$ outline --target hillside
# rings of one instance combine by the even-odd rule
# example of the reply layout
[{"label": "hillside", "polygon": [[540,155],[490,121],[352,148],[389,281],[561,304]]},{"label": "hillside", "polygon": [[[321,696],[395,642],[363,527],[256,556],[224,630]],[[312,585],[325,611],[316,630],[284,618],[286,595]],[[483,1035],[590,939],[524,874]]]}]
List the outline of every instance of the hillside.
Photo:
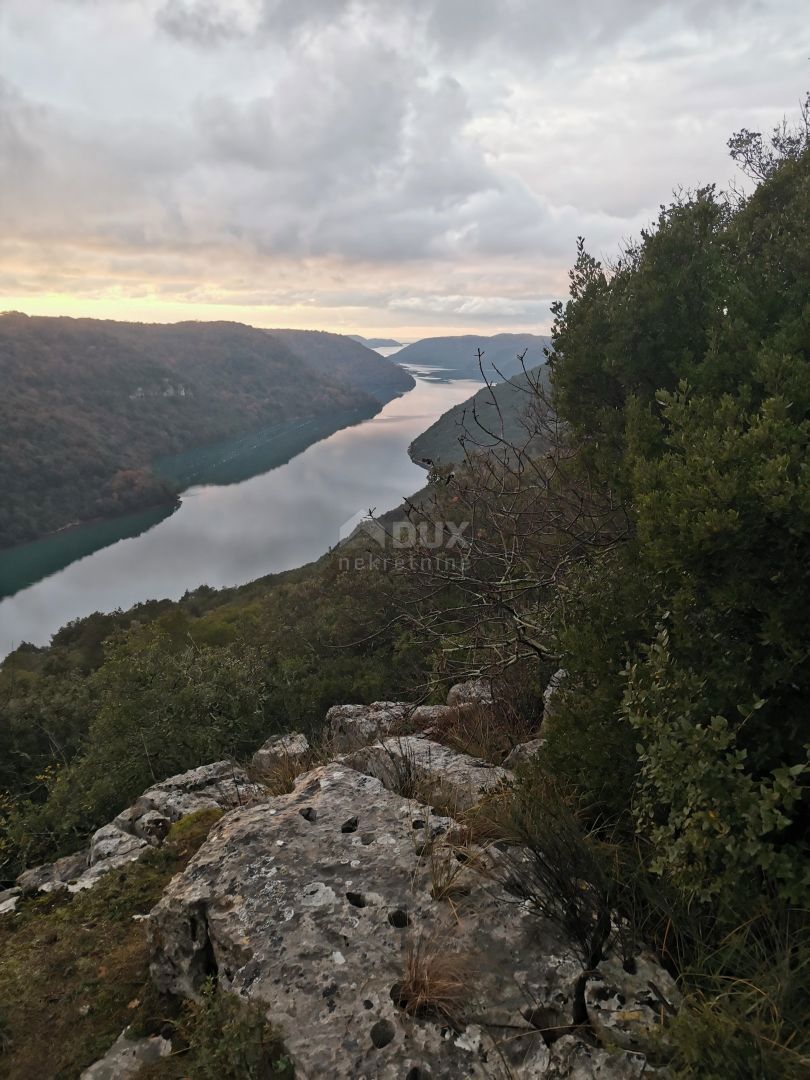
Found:
[{"label": "hillside", "polygon": [[374,349],[386,347],[390,348],[402,346],[402,342],[397,341],[396,339],[383,337],[367,338],[360,335],[348,335],[351,339],[361,344],[370,349]]},{"label": "hillside", "polygon": [[397,362],[401,364],[437,366],[457,376],[480,379],[481,375],[476,350],[481,349],[484,354],[484,370],[488,378],[497,380],[519,374],[523,369],[518,357],[526,348],[525,367],[529,369],[536,366],[544,360],[543,349],[549,346],[551,340],[547,337],[530,334],[502,333],[492,336],[472,335],[426,338],[404,348],[396,356]]},{"label": "hillside", "polygon": [[534,400],[534,391],[540,375],[542,383],[547,383],[545,372],[538,369],[517,375],[506,381],[482,388],[471,398],[451,408],[412,442],[408,453],[416,464],[441,465],[459,464],[465,456],[463,443],[469,451],[482,452],[498,446],[501,438],[511,444],[522,445],[528,436],[524,416]]},{"label": "hillside", "polygon": [[342,335],[320,331],[274,329],[268,332],[288,348],[311,368],[329,379],[335,379],[348,386],[357,388],[378,398],[382,401],[386,401],[413,388],[414,384],[412,377],[395,363],[381,356],[368,346]]},{"label": "hillside", "polygon": [[411,386],[410,377],[388,361],[337,335],[310,335],[300,332],[269,333],[236,323],[186,323],[166,326],[66,318],[33,318],[13,312],[0,317],[0,488],[5,496],[0,511],[0,549],[82,521],[124,513],[174,499],[174,490],[150,470],[152,460],[266,426],[358,408],[372,414],[382,403]]}]

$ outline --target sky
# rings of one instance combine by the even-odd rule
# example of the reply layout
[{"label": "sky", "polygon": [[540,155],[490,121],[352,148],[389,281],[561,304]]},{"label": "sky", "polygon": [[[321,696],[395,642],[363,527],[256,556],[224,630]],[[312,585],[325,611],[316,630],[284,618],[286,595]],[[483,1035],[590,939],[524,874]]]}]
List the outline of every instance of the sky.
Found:
[{"label": "sky", "polygon": [[0,0],[0,310],[154,321],[233,319],[259,326],[306,327],[415,340],[428,334],[549,329],[549,303],[565,295],[578,234],[594,254],[610,260],[676,190],[713,182],[725,188],[735,175],[725,142],[741,126],[761,131],[794,114],[810,81],[810,38],[805,0],[426,0]]}]

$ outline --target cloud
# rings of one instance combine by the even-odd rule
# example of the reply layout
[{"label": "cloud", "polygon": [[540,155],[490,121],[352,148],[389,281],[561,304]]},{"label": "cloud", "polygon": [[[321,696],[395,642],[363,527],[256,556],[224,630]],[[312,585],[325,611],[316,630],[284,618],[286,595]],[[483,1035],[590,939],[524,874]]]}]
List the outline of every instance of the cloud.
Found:
[{"label": "cloud", "polygon": [[157,12],[156,21],[160,30],[177,39],[205,47],[212,47],[228,41],[246,37],[249,32],[249,27],[231,7],[227,8],[217,4],[212,0],[170,0]]},{"label": "cloud", "polygon": [[395,5],[383,0],[196,0],[4,0],[0,7],[0,220],[4,294],[34,307],[38,297],[54,294],[115,302],[153,297],[157,311],[170,301],[193,314],[217,306],[262,321],[281,308],[298,324],[372,326],[392,317],[458,326],[548,324],[548,298],[563,292],[577,234],[584,233],[592,250],[607,255],[648,221],[676,185],[729,179],[724,139],[738,126],[769,126],[800,97],[805,79],[802,6],[795,0],[719,0],[715,3],[618,0],[601,6],[570,0],[563,11],[547,0],[415,0]]}]

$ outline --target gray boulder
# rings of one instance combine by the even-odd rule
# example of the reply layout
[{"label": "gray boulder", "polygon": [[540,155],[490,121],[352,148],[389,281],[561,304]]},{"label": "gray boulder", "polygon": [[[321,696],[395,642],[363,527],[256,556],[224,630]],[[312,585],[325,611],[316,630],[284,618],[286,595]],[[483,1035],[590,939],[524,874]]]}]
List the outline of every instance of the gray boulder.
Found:
[{"label": "gray boulder", "polygon": [[543,714],[543,723],[547,724],[551,721],[558,710],[560,701],[563,692],[563,686],[568,676],[568,672],[564,669],[558,669],[551,677],[543,694],[544,709]]},{"label": "gray boulder", "polygon": [[539,756],[545,744],[546,740],[540,738],[516,745],[503,761],[503,768],[513,770],[519,766],[526,764]]},{"label": "gray boulder", "polygon": [[136,860],[152,846],[159,846],[172,823],[196,811],[215,808],[228,809],[247,804],[265,796],[264,788],[250,782],[244,772],[226,761],[219,761],[169,778],[153,786],[110,823],[97,830],[92,838],[89,850],[62,858],[53,863],[27,870],[17,878],[17,884],[23,893],[46,892],[64,889],[75,893],[91,888],[107,873]]},{"label": "gray boulder", "polygon": [[172,1045],[170,1041],[158,1036],[146,1038],[130,1039],[123,1032],[102,1059],[82,1072],[80,1080],[125,1080],[130,1077],[136,1077],[144,1066],[154,1064],[171,1053]]},{"label": "gray boulder", "polygon": [[491,680],[483,678],[473,678],[452,686],[448,693],[447,702],[448,706],[471,705],[487,707],[493,705],[493,698]]},{"label": "gray boulder", "polygon": [[[228,814],[218,823],[184,872],[174,878],[148,920],[152,976],[159,990],[195,997],[207,975],[217,972],[221,988],[265,1004],[272,1022],[279,1026],[301,1077],[401,1080],[406,1076],[430,1078],[540,1076],[550,1057],[534,1017],[534,1005],[546,1004],[571,1016],[568,989],[580,969],[560,931],[472,870],[473,850],[461,862],[441,838],[453,823],[448,819],[432,819],[440,838],[425,846],[430,811],[385,789],[378,780],[334,763],[303,775],[292,793]],[[429,999],[414,1013],[416,989],[439,973],[455,972],[455,993],[436,1005]],[[450,860],[450,871],[435,868],[439,853]],[[457,876],[450,894],[447,873]]]},{"label": "gray boulder", "polygon": [[411,726],[415,731],[430,732],[438,735],[457,715],[458,709],[447,705],[423,705],[415,707],[409,717]]},{"label": "gray boulder", "polygon": [[660,1028],[661,1020],[676,1012],[681,1000],[681,996],[672,977],[650,953],[643,953],[633,958],[630,971],[626,971],[619,956],[610,956],[599,964],[589,978],[585,988],[585,1002],[590,1022],[602,1042],[609,1046],[620,1046],[629,1050],[642,1051],[656,1031]]},{"label": "gray boulder", "polygon": [[337,752],[355,749],[379,739],[406,722],[412,710],[406,703],[388,702],[375,702],[369,705],[338,705],[329,709],[326,716],[326,722],[334,748]]},{"label": "gray boulder", "polygon": [[288,761],[298,763],[303,762],[310,753],[310,746],[306,736],[297,731],[269,738],[253,756],[252,763],[255,768],[269,770],[283,762]]},{"label": "gray boulder", "polygon": [[568,1033],[554,1042],[545,1071],[536,1073],[537,1080],[587,1080],[632,1080],[637,1077],[659,1075],[658,1071],[650,1069],[643,1055],[626,1053],[620,1050],[608,1050],[593,1046]]},{"label": "gray boulder", "polygon": [[116,859],[117,865],[121,865],[125,862],[138,858],[144,849],[149,846],[147,841],[131,832],[125,831],[116,820],[96,831],[91,839],[90,856],[90,866]]},{"label": "gray boulder", "polygon": [[258,785],[251,783],[244,771],[228,761],[219,761],[171,777],[151,787],[130,807],[114,820],[124,831],[149,839],[149,830],[140,830],[140,822],[149,811],[156,811],[172,823],[196,811],[216,808],[229,809],[248,803],[263,796],[263,789]]},{"label": "gray boulder", "polygon": [[425,802],[438,802],[454,811],[463,811],[480,802],[483,797],[509,782],[510,774],[503,768],[459,752],[421,736],[404,736],[389,738],[356,751],[341,759],[353,768],[379,779],[388,789]]},{"label": "gray boulder", "polygon": [[13,914],[22,895],[22,890],[18,887],[12,888],[0,891],[0,916],[8,914]]},{"label": "gray boulder", "polygon": [[68,887],[69,883],[78,879],[85,871],[89,864],[90,854],[88,850],[60,858],[53,863],[26,870],[17,878],[16,883],[23,895],[39,892],[47,893]]}]

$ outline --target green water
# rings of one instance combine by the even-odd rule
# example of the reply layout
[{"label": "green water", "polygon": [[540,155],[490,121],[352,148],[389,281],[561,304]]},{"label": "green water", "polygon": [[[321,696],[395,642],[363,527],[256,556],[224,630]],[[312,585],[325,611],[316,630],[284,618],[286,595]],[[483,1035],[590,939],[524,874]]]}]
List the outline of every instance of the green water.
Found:
[{"label": "green water", "polygon": [[156,460],[153,464],[154,470],[182,491],[199,484],[214,484],[219,485],[237,483],[285,464],[312,444],[343,428],[370,418],[375,410],[356,407],[306,419],[268,426],[245,435]]},{"label": "green water", "polygon": [[0,597],[13,595],[20,590],[55,573],[70,564],[122,539],[139,536],[172,514],[175,506],[165,505],[133,514],[71,528],[15,548],[4,551],[0,556]]},{"label": "green water", "polygon": [[[374,410],[353,408],[306,419],[268,426],[245,435],[156,460],[152,468],[182,492],[196,485],[228,485],[238,483],[286,464],[308,447],[340,430],[370,417]],[[138,537],[175,512],[178,505],[164,505],[117,518],[81,525],[0,553],[0,598],[11,596],[79,560],[124,539]]]}]

